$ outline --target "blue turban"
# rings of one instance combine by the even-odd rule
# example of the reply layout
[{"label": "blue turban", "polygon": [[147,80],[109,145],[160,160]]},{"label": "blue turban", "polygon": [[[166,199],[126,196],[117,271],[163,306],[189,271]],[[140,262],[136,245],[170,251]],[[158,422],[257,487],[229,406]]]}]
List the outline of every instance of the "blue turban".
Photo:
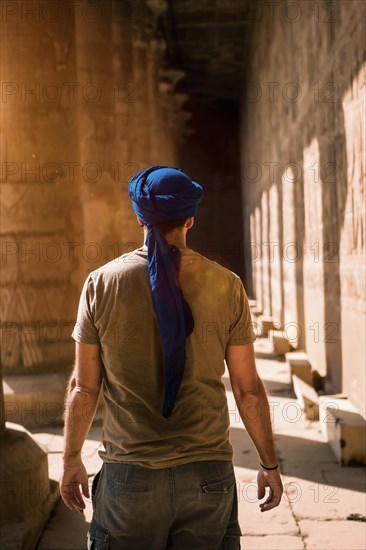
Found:
[{"label": "blue turban", "polygon": [[174,245],[169,245],[156,225],[160,222],[188,218],[195,215],[203,190],[199,184],[193,181],[179,169],[165,166],[152,166],[134,175],[129,183],[128,190],[135,214],[148,230],[146,241],[148,258],[148,267],[153,303],[162,339],[164,351],[165,390],[162,413],[165,418],[171,415],[184,373],[186,354],[186,337],[193,332],[194,324],[192,312],[189,305],[184,298],[179,281],[181,258],[180,249]]}]

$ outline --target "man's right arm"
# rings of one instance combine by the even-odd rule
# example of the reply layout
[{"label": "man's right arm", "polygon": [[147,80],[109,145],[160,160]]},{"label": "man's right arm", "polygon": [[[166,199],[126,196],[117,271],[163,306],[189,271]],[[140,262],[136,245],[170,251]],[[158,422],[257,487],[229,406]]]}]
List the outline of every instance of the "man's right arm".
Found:
[{"label": "man's right arm", "polygon": [[[267,396],[262,382],[258,375],[255,364],[254,347],[252,343],[243,345],[228,345],[225,358],[228,367],[232,389],[243,422],[257,450],[261,463],[268,468],[274,467],[278,464],[274,445],[270,412]],[[272,509],[280,503],[283,490],[282,484],[278,469],[272,470],[266,470],[260,467],[258,475],[258,499],[264,498],[266,486],[270,488],[269,495],[265,502],[260,504],[261,511],[266,511]]]}]

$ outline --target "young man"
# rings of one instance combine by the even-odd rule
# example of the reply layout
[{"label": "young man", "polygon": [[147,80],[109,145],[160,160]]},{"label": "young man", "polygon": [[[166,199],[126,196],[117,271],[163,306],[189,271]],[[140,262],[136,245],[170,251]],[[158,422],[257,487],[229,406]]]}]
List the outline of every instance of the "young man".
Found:
[{"label": "young man", "polygon": [[[270,495],[260,506],[262,511],[270,510],[281,502],[282,488],[274,447],[268,402],[263,385],[256,372],[253,344],[255,340],[246,293],[238,275],[186,247],[186,233],[193,225],[197,207],[201,199],[202,188],[179,169],[161,166],[153,166],[135,175],[129,183],[129,192],[138,223],[144,227],[145,239],[143,246],[112,261],[91,273],[85,281],[73,335],[76,342],[76,360],[67,395],[65,420],[64,470],[61,482],[61,496],[70,508],[81,512],[85,507],[79,485],[84,496],[89,497],[87,474],[81,460],[81,450],[94,415],[101,387],[104,399],[102,468],[94,478],[92,487],[93,517],[88,534],[88,547],[133,550],[199,550],[240,549],[240,530],[237,519],[237,490],[232,460],[233,452],[229,437],[229,417],[224,385],[221,380],[226,360],[235,399],[245,426],[259,453],[258,498],[262,499],[268,486]],[[253,420],[253,407],[258,411]]]}]

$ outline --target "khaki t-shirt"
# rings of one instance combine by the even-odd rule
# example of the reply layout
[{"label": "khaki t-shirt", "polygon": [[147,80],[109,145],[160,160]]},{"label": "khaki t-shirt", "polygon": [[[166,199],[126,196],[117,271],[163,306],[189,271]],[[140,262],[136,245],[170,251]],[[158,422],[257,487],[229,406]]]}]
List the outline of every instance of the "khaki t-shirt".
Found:
[{"label": "khaki t-shirt", "polygon": [[239,345],[253,342],[256,336],[253,330],[247,296],[240,278],[228,269],[188,248],[180,248],[181,256],[180,284],[185,298],[191,307],[195,325],[193,333],[186,340],[186,363],[184,375],[171,417],[165,419],[161,413],[164,391],[163,347],[152,301],[147,264],[147,247],[144,246],[121,256],[90,273],[85,282],[81,295],[77,319],[72,335],[78,343],[100,343],[103,366],[103,392],[105,404],[103,415],[103,442],[105,450],[98,452],[104,461],[130,463],[153,468],[161,468],[201,460],[231,460],[233,451],[229,438],[229,418],[225,388],[221,379],[224,373],[224,358],[227,345]]}]

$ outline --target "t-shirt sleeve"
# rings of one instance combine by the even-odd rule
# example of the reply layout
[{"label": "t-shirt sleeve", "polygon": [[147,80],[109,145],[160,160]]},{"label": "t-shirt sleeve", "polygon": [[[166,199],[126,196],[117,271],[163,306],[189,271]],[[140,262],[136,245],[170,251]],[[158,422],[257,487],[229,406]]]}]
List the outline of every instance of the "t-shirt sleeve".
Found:
[{"label": "t-shirt sleeve", "polygon": [[94,283],[92,277],[89,275],[86,280],[83,287],[80,298],[79,303],[76,322],[71,335],[76,342],[94,344],[99,343],[98,331],[94,323],[94,314],[93,312],[95,304],[95,292]]},{"label": "t-shirt sleeve", "polygon": [[235,281],[234,292],[234,299],[235,319],[229,329],[229,337],[226,345],[242,345],[252,343],[256,340],[256,335],[253,328],[249,304],[247,296],[242,282],[238,276]]}]

